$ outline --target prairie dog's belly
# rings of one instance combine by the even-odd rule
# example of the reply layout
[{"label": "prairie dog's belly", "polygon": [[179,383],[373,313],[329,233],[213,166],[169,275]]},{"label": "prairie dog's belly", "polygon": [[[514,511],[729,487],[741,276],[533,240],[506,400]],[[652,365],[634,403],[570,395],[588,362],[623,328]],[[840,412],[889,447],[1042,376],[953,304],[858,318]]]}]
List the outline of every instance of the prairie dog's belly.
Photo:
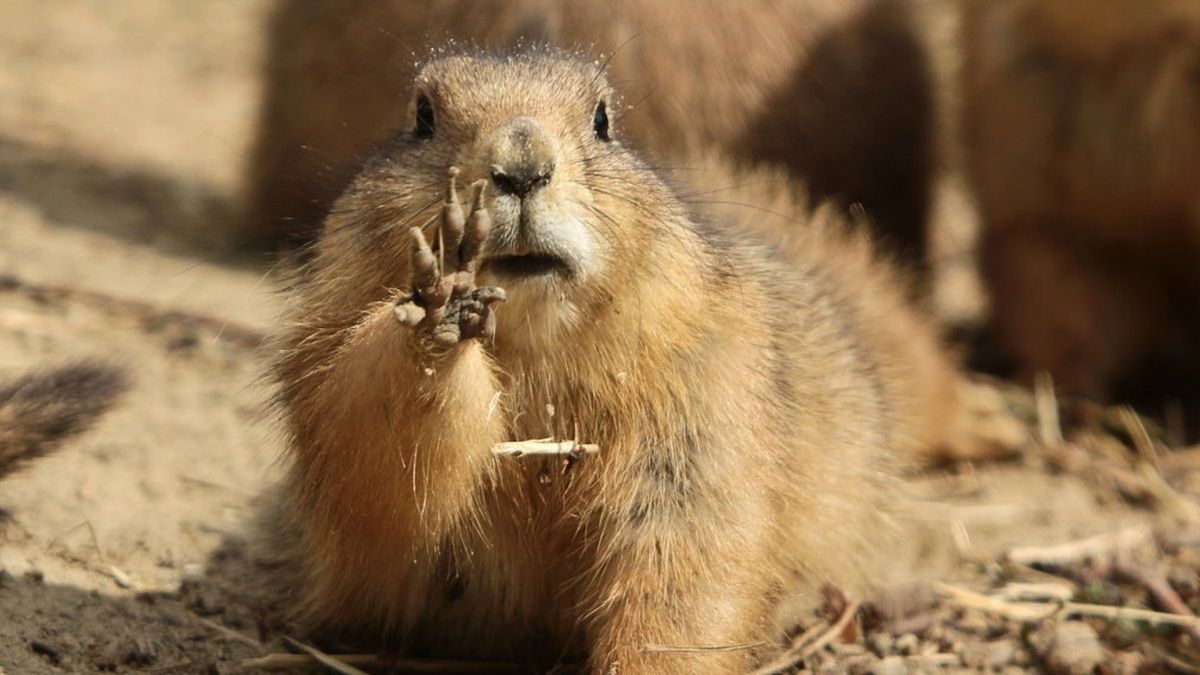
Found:
[{"label": "prairie dog's belly", "polygon": [[430,655],[525,661],[529,659],[553,661],[559,658],[570,637],[560,629],[563,597],[561,560],[555,561],[550,555],[548,533],[525,508],[498,513],[494,507],[491,522],[481,522],[472,539],[455,547],[455,552],[444,555],[436,566],[408,589],[394,589],[400,593],[416,593],[424,596],[413,627],[413,647]]}]

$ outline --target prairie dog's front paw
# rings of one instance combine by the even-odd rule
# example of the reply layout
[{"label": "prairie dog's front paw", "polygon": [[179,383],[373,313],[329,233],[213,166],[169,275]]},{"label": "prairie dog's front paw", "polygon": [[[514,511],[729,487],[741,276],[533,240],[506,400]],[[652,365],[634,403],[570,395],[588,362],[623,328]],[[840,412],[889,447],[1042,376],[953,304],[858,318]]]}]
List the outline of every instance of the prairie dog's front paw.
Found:
[{"label": "prairie dog's front paw", "polygon": [[416,330],[432,348],[445,349],[472,338],[489,338],[494,335],[496,322],[493,304],[507,299],[504,290],[497,287],[476,287],[475,282],[476,259],[491,227],[490,216],[483,204],[485,184],[482,180],[475,183],[470,217],[465,218],[456,193],[457,168],[450,168],[447,196],[443,207],[437,240],[438,249],[435,253],[419,227],[412,228],[413,245],[412,262],[412,294],[398,299],[394,311],[399,322]]}]

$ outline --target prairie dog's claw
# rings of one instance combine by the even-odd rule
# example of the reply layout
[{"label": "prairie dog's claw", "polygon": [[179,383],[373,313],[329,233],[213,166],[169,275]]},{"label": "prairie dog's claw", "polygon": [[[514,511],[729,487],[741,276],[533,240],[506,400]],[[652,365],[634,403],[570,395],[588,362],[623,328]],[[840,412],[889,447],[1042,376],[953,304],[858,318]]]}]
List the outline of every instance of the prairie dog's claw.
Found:
[{"label": "prairie dog's claw", "polygon": [[490,214],[483,205],[486,187],[486,181],[480,180],[473,184],[473,196],[471,213],[461,240],[459,252],[459,271],[466,271],[478,255],[485,240],[490,232],[491,226]]},{"label": "prairie dog's claw", "polygon": [[461,204],[458,199],[456,187],[456,179],[459,172],[457,167],[451,167],[448,173],[448,182],[446,198],[443,207],[441,219],[441,229],[443,252],[450,251],[456,257],[464,234],[466,222]]},{"label": "prairie dog's claw", "polygon": [[447,193],[436,238],[439,249],[435,252],[419,227],[412,228],[412,295],[399,298],[392,312],[399,323],[424,333],[430,345],[443,350],[468,339],[493,337],[496,329],[495,303],[506,301],[506,291],[497,287],[476,287],[473,266],[491,229],[490,215],[484,205],[486,182],[481,180],[472,184],[472,203],[469,217],[464,218],[456,187],[457,168],[452,167],[448,173]]},{"label": "prairie dog's claw", "polygon": [[502,288],[496,287],[480,287],[475,290],[475,297],[480,301],[489,304],[496,302],[502,302],[507,300],[506,292]]},{"label": "prairie dog's claw", "polygon": [[411,231],[414,242],[412,258],[413,284],[414,294],[420,303],[427,308],[440,306],[445,303],[448,293],[442,294],[441,273],[439,264],[423,234],[419,228],[414,227]]}]

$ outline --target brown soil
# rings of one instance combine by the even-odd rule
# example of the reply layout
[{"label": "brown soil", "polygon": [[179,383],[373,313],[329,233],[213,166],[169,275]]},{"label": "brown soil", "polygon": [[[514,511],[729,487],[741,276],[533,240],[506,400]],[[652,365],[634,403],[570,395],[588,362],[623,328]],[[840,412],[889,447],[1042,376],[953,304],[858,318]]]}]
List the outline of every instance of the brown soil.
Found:
[{"label": "brown soil", "polygon": [[[276,319],[275,280],[266,262],[221,253],[220,235],[228,230],[258,91],[259,30],[268,2],[188,3],[8,0],[0,34],[0,242],[0,376],[81,355],[101,355],[130,368],[136,380],[134,392],[91,433],[0,486],[0,672],[11,674],[76,672],[197,673],[241,672],[243,659],[286,649],[281,626],[256,591],[267,569],[241,540],[256,497],[272,477],[279,442],[265,414],[258,339]],[[1195,673],[1196,643],[1179,630],[1124,621],[1040,619],[1022,622],[959,606],[932,594],[930,580],[947,578],[962,589],[997,589],[1014,580],[1054,581],[1086,603],[1156,606],[1142,584],[1113,571],[1106,556],[1035,570],[997,562],[1012,546],[1051,543],[1153,523],[1161,530],[1131,553],[1144,566],[1162,570],[1185,604],[1198,610],[1200,550],[1178,522],[1195,522],[1197,508],[1183,495],[1200,494],[1183,454],[1169,454],[1155,441],[1142,449],[1119,427],[1082,444],[1029,444],[1015,460],[939,471],[914,479],[927,534],[900,557],[917,559],[888,576],[917,582],[913,593],[882,592],[855,612],[833,591],[803,627],[831,640],[802,663],[819,672],[1034,671],[1099,658],[1108,672],[1156,672],[1169,666]],[[1083,414],[1068,429],[1114,427],[1107,417]],[[1025,393],[1007,393],[1019,414],[1033,420]],[[845,627],[832,633],[824,628],[846,614]]]}]

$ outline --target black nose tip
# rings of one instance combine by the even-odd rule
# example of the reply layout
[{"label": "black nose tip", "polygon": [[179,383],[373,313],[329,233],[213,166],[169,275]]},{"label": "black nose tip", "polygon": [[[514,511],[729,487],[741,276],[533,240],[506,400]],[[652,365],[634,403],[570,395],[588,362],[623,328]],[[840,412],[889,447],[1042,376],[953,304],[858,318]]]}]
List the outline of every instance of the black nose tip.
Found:
[{"label": "black nose tip", "polygon": [[549,184],[555,167],[551,164],[543,167],[530,166],[507,168],[493,167],[491,174],[492,181],[501,193],[514,195],[523,199],[536,190]]}]

